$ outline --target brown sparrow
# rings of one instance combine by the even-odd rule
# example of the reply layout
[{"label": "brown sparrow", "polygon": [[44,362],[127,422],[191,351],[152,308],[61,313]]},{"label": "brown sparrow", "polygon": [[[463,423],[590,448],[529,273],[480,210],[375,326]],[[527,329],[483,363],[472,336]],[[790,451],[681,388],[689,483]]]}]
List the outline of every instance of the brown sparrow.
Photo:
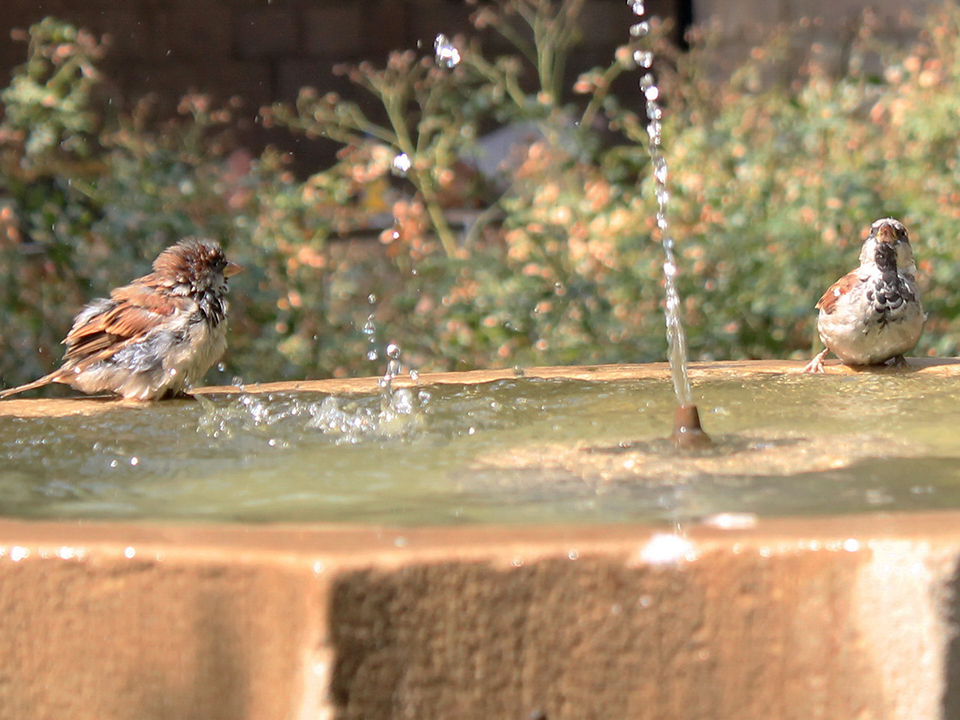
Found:
[{"label": "brown sparrow", "polygon": [[214,241],[188,238],[163,251],[153,263],[153,272],[111,292],[110,297],[94,300],[80,311],[63,343],[67,348],[60,368],[36,381],[1,392],[0,398],[54,383],[62,383],[87,393],[108,391],[129,399],[154,400],[179,394],[199,380],[222,355],[226,347],[227,278],[241,271],[241,266],[226,260],[221,248]]},{"label": "brown sparrow", "polygon": [[804,368],[804,372],[823,372],[825,355],[832,350],[844,364],[857,366],[881,364],[893,358],[898,365],[904,362],[903,354],[914,348],[920,338],[925,320],[916,283],[916,266],[905,226],[895,219],[885,218],[873,223],[860,253],[860,267],[844,276],[827,290],[816,306],[819,310],[817,329],[825,348]]}]

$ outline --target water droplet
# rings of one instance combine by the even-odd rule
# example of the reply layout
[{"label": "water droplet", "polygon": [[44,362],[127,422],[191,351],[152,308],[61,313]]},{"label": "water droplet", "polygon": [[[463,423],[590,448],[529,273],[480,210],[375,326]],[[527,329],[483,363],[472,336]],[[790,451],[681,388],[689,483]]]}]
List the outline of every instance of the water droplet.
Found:
[{"label": "water droplet", "polygon": [[692,543],[685,538],[676,535],[660,533],[653,536],[647,544],[641,549],[639,556],[641,561],[653,565],[674,564],[689,558],[695,549]]},{"label": "water droplet", "polygon": [[391,169],[394,174],[400,176],[405,176],[411,168],[412,164],[409,156],[405,153],[399,153],[394,158],[391,165]]},{"label": "water droplet", "polygon": [[373,350],[368,351],[366,355],[367,360],[372,361],[376,361],[379,357],[379,352],[375,349],[371,349]]},{"label": "water droplet", "polygon": [[129,462],[131,466],[137,466],[139,463],[139,458],[135,456],[134,456],[130,458]]},{"label": "water droplet", "polygon": [[642,37],[648,34],[650,29],[649,21],[642,21],[635,24],[630,27],[630,35],[634,37]]},{"label": "water droplet", "polygon": [[634,52],[634,60],[639,67],[648,68],[652,67],[653,58],[653,54],[651,51],[643,50],[638,50]]},{"label": "water droplet", "polygon": [[401,353],[401,348],[395,344],[389,343],[386,347],[386,353],[389,358],[396,359],[400,357]]},{"label": "water droplet", "polygon": [[223,362],[219,362],[216,367],[218,372],[225,372],[226,367],[224,363]]},{"label": "water droplet", "polygon": [[[367,299],[369,304],[372,305],[376,304],[378,297],[374,294],[372,293],[368,295]],[[370,316],[369,320],[372,321],[372,316]]]},{"label": "water droplet", "polygon": [[136,552],[135,547],[129,546],[125,548],[124,553],[125,557],[129,559],[135,557]]},{"label": "water droplet", "polygon": [[644,0],[627,0],[627,4],[637,16],[643,16],[645,13],[645,5]]},{"label": "water droplet", "polygon": [[649,101],[656,101],[659,97],[659,89],[656,85],[652,85],[645,89],[645,98]]},{"label": "water droplet", "polygon": [[30,553],[29,549],[19,546],[13,546],[10,551],[10,559],[15,562],[18,562],[23,559],[29,557]]},{"label": "water droplet", "polygon": [[758,522],[758,516],[753,513],[734,513],[721,513],[706,517],[702,521],[704,525],[726,530],[739,529],[746,529],[755,527]]},{"label": "water droplet", "polygon": [[414,382],[417,382],[419,379],[419,373],[416,369],[412,369],[409,371],[409,375],[410,379]]},{"label": "water droplet", "polygon": [[456,67],[462,59],[459,51],[444,34],[438,34],[435,40],[435,56],[437,64],[443,67],[452,68]]},{"label": "water droplet", "polygon": [[574,560],[578,559],[579,555],[578,551],[574,549],[571,549],[568,553],[568,557],[570,560]]}]

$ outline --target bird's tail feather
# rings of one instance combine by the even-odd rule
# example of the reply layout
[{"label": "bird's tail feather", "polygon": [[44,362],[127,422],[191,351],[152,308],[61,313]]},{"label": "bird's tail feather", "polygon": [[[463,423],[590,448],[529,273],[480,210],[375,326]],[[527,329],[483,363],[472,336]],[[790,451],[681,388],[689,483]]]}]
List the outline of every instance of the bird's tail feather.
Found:
[{"label": "bird's tail feather", "polygon": [[27,391],[42,387],[56,381],[60,375],[60,371],[56,371],[40,378],[35,381],[19,386],[5,390],[0,391],[0,399],[3,399]]}]

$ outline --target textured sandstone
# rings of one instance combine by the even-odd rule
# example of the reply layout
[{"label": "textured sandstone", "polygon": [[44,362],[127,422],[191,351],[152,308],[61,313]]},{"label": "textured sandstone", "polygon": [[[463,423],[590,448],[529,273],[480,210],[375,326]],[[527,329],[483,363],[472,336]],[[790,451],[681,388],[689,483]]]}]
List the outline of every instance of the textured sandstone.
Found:
[{"label": "textured sandstone", "polygon": [[453,718],[764,718],[951,718],[960,710],[956,642],[952,639],[960,537],[960,514],[947,513],[766,522],[732,531],[700,526],[675,533],[640,527],[365,529],[345,527],[190,527],[114,524],[0,522],[0,657],[0,718]]}]

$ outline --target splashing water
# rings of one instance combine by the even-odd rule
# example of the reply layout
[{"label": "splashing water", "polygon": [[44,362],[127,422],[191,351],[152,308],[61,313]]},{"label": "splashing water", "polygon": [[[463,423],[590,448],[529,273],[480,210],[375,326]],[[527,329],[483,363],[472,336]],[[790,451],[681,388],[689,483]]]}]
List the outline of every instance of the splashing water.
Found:
[{"label": "splashing water", "polygon": [[402,177],[406,176],[412,166],[412,163],[409,156],[405,153],[401,152],[394,157],[391,164],[391,172],[395,175]]},{"label": "splashing water", "polygon": [[388,343],[385,350],[388,360],[384,375],[379,379],[378,384],[381,395],[381,405],[384,410],[389,409],[393,404],[395,400],[395,395],[393,387],[393,382],[402,372],[402,366],[399,359],[402,353],[401,348],[397,345],[392,343]]},{"label": "splashing water", "polygon": [[[387,343],[382,353],[388,358],[384,373],[378,380],[379,397],[328,396],[318,401],[294,396],[243,394],[226,404],[216,404],[202,395],[196,396],[204,410],[198,422],[198,432],[211,438],[226,439],[249,432],[251,428],[266,428],[299,423],[302,428],[319,431],[336,444],[356,444],[373,440],[407,439],[415,437],[424,422],[426,407],[432,393],[423,388],[397,387],[394,381],[403,374],[404,369],[400,361],[402,349],[394,343]],[[297,441],[271,437],[268,442],[269,447],[288,447]],[[371,317],[362,330],[372,337],[376,330]],[[419,374],[411,368],[408,376],[416,384]],[[379,356],[379,351],[374,349],[367,353],[368,360]]]},{"label": "splashing water", "polygon": [[[390,438],[408,437],[416,432],[423,422],[423,405],[429,400],[430,394],[425,391],[414,392],[411,388],[395,387],[394,382],[404,371],[400,359],[403,350],[396,344],[387,342],[384,352],[388,360],[384,373],[378,380],[379,396],[379,409],[375,410],[371,407],[359,408],[353,403],[344,404],[342,400],[332,396],[308,409],[311,418],[309,426],[330,434],[342,435],[341,441],[356,443],[369,437]],[[415,371],[411,370],[410,377],[416,382]]]},{"label": "splashing water", "polygon": [[444,34],[438,34],[435,40],[435,56],[436,62],[439,66],[451,69],[457,66],[461,60],[461,56],[459,51]]},{"label": "splashing water", "polygon": [[[667,189],[668,171],[667,162],[662,150],[662,122],[663,112],[659,103],[660,91],[651,72],[645,72],[640,81],[640,88],[646,101],[648,146],[654,169],[655,189],[658,206],[656,221],[661,237],[664,254],[663,266],[666,298],[666,328],[669,347],[669,358],[673,383],[678,402],[682,406],[693,406],[693,397],[687,369],[687,355],[686,340],[680,314],[681,302],[676,282],[678,269],[674,247],[674,241],[670,232],[667,210],[670,195]],[[630,28],[630,34],[637,38],[645,36],[650,30],[649,22],[643,19],[646,12],[643,0],[628,0],[627,4],[640,20]],[[634,58],[638,65],[647,71],[653,64],[653,52],[640,50],[635,53]]]}]

